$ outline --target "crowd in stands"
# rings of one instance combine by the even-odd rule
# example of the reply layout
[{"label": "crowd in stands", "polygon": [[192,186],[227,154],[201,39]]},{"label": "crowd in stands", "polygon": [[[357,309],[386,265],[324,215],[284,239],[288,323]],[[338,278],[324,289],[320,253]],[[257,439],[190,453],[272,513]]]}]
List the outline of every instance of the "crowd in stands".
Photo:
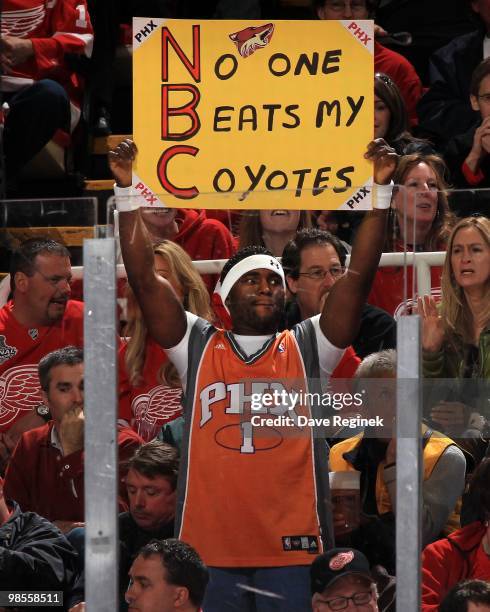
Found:
[{"label": "crowd in stands", "polygon": [[[373,210],[365,214],[285,209],[234,211],[147,207],[132,190],[132,165],[139,151],[128,137],[110,151],[107,162],[115,182],[117,238],[127,277],[118,332],[118,412],[119,610],[199,612],[344,610],[395,611],[396,599],[396,501],[396,434],[397,322],[402,315],[420,315],[423,386],[421,524],[422,612],[490,611],[490,197],[485,190],[490,181],[490,0],[467,0],[469,21],[429,57],[420,78],[407,58],[390,48],[389,20],[375,24],[373,141],[366,145],[374,176]],[[72,273],[69,249],[47,236],[25,240],[11,252],[9,300],[0,308],[0,590],[54,590],[64,594],[64,610],[85,611],[84,406],[83,301],[72,299]],[[80,116],[92,134],[109,134],[116,110],[111,65],[132,16],[253,19],[280,16],[279,3],[253,1],[200,3],[173,1],[9,0],[1,5],[0,90],[10,109],[3,116],[4,179],[15,191],[22,182],[21,168],[51,140],[76,148]],[[368,0],[312,0],[309,16],[315,19],[375,19],[404,2]],[[444,264],[430,267],[431,295],[420,295],[412,266],[378,266],[382,252],[444,252]],[[201,260],[226,260],[221,273],[200,275],[191,262]],[[306,393],[332,398],[331,389],[343,391],[339,407],[305,398]],[[359,418],[356,426],[332,426],[336,414]],[[367,390],[361,408],[345,400],[361,389]],[[358,484],[337,491],[335,472]],[[307,420],[330,418],[322,427]],[[403,29],[417,28],[415,16]],[[88,98],[91,112],[82,116]]]}]

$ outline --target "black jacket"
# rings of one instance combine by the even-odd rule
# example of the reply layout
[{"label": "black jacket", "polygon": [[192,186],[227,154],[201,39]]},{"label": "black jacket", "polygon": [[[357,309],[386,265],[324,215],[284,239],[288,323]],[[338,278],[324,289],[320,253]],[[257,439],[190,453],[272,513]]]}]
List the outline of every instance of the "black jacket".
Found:
[{"label": "black jacket", "polygon": [[[163,539],[172,538],[174,534],[174,525],[173,521],[163,526],[158,531],[146,531],[140,528],[135,522],[129,512],[119,514],[119,541],[120,545],[119,568],[119,588],[120,608],[121,612],[127,610],[127,605],[124,596],[127,589],[129,579],[128,574],[130,568],[140,549],[152,539]],[[77,582],[70,599],[70,607],[85,600],[85,576],[83,572]]]},{"label": "black jacket", "polygon": [[[386,311],[370,304],[366,303],[362,311],[359,332],[352,345],[356,353],[361,359],[365,358],[369,354],[383,350],[396,348],[396,322]],[[302,320],[298,305],[294,300],[286,304],[285,323],[285,327],[289,329]]]},{"label": "black jacket", "polygon": [[9,508],[14,508],[11,516],[0,528],[0,590],[23,590],[62,591],[66,594],[76,576],[77,554],[71,545],[58,528],[46,519],[32,512],[22,512],[16,502],[9,502]]},{"label": "black jacket", "polygon": [[484,177],[481,182],[474,186],[468,183],[462,171],[462,166],[472,147],[475,132],[478,126],[475,126],[464,133],[454,137],[449,142],[444,154],[444,158],[450,171],[452,187],[457,190],[466,190],[462,192],[449,193],[449,203],[451,208],[457,215],[462,217],[474,214],[490,215],[490,191],[482,191],[490,188],[490,155],[484,157],[480,163],[480,169]]},{"label": "black jacket", "polygon": [[472,110],[469,99],[472,72],[483,59],[483,31],[479,30],[456,38],[450,43],[433,54],[430,61],[430,89],[420,100],[417,108],[420,132],[430,137],[442,149],[450,138],[465,132],[476,125],[480,119],[479,113]]}]

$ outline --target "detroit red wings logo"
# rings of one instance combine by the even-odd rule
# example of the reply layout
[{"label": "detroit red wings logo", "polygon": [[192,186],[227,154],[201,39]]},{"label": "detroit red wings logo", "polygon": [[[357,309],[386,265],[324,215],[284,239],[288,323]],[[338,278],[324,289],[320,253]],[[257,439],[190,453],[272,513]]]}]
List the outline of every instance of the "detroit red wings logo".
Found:
[{"label": "detroit red wings logo", "polygon": [[27,411],[31,410],[42,402],[40,387],[37,369],[37,365],[31,364],[12,368],[8,370],[0,376],[0,429],[15,420],[18,415],[21,411]]},{"label": "detroit red wings logo", "polygon": [[45,15],[45,8],[43,3],[35,8],[15,11],[2,11],[1,20],[1,33],[4,35],[8,34],[9,35],[23,38],[28,36],[32,32],[43,22]]},{"label": "detroit red wings logo", "polygon": [[182,392],[181,389],[168,387],[169,386],[159,385],[151,389],[148,393],[137,396],[132,403],[132,410],[135,421],[145,421],[153,426],[158,422],[164,423],[166,421],[172,420],[182,409],[180,401]]},{"label": "detroit red wings logo", "polygon": [[354,559],[354,555],[353,551],[345,551],[338,554],[331,559],[329,563],[329,566],[332,571],[338,571],[342,569],[347,565]]},{"label": "detroit red wings logo", "polygon": [[270,42],[274,29],[274,25],[271,23],[261,26],[249,27],[228,36],[236,45],[239,53],[242,57],[248,57],[255,52],[258,48],[265,47]]}]

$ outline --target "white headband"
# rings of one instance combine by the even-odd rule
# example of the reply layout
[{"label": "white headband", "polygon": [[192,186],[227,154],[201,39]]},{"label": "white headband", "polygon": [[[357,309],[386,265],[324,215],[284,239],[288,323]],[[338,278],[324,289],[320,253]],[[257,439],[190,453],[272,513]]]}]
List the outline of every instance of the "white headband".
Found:
[{"label": "white headband", "polygon": [[278,260],[273,256],[262,254],[256,254],[245,258],[233,266],[226,275],[224,281],[216,287],[216,291],[220,295],[224,308],[229,312],[225,302],[234,284],[244,275],[252,270],[261,269],[268,269],[278,274],[281,278],[284,289],[286,288],[284,271]]}]

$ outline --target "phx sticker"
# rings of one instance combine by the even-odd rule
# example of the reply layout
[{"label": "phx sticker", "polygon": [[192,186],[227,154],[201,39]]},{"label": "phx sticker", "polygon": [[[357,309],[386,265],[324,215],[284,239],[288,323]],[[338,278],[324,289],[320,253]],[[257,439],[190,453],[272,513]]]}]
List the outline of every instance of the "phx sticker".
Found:
[{"label": "phx sticker", "polygon": [[255,52],[256,49],[266,46],[270,41],[274,30],[274,25],[271,23],[261,26],[249,27],[228,36],[236,45],[239,53],[242,57],[248,57]]}]

